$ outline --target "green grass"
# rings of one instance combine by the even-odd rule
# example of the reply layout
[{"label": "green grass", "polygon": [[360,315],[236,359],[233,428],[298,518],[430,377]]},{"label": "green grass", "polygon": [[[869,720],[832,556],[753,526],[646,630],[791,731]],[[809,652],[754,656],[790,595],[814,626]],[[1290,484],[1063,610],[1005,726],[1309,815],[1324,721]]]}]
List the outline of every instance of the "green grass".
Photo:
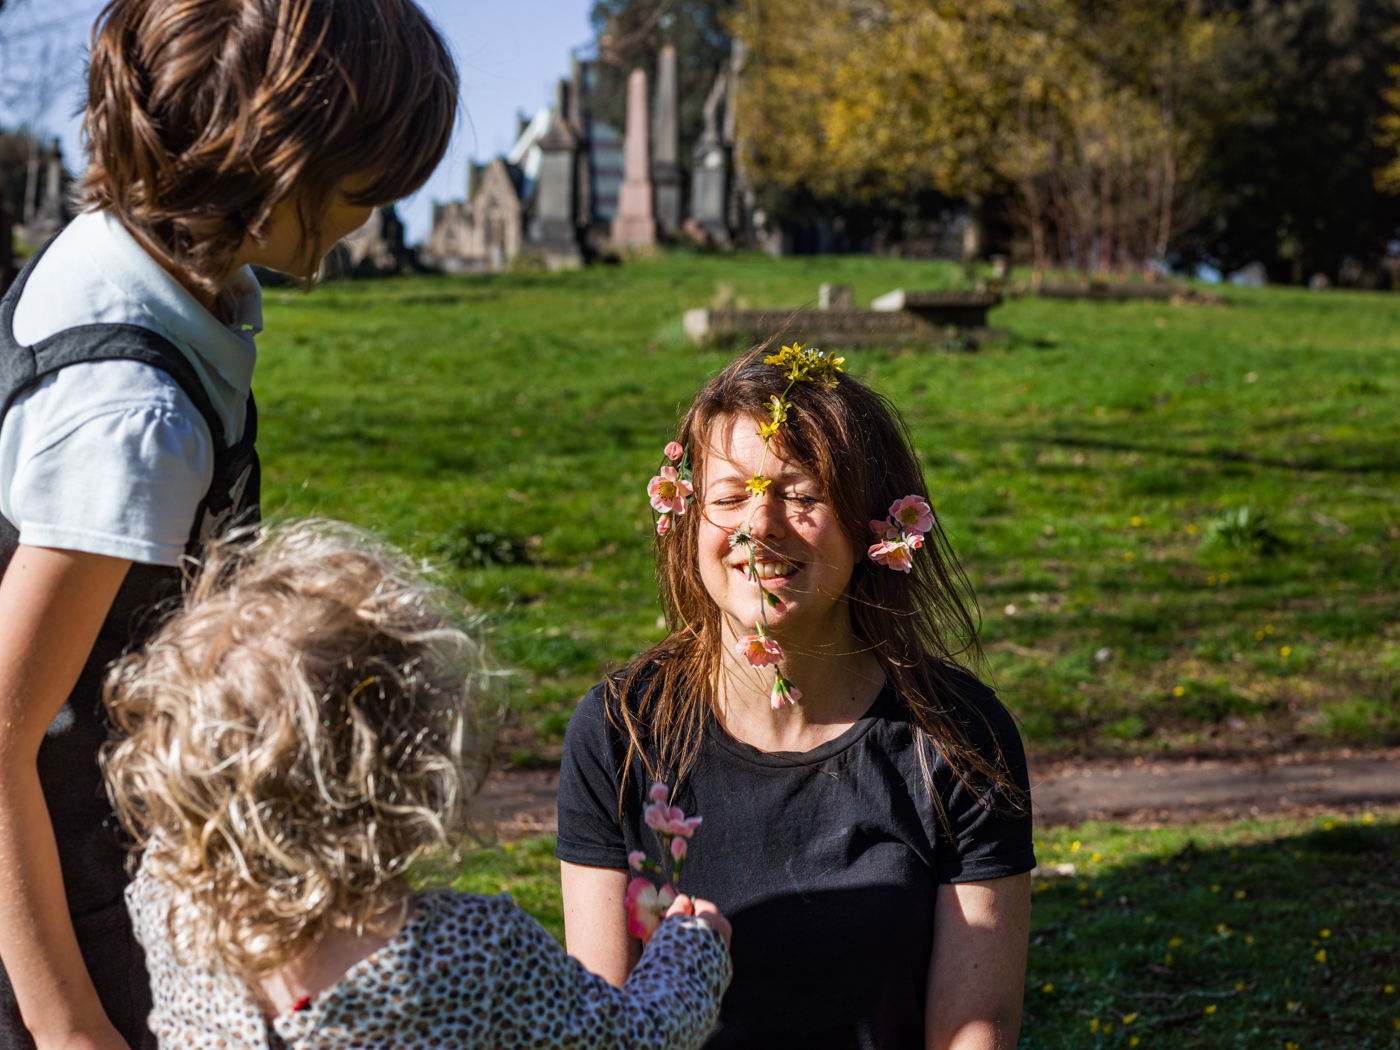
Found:
[{"label": "green grass", "polygon": [[[1049,832],[1036,844],[1041,865],[1074,863],[1074,875],[1036,880],[1021,1048],[1040,1050],[1211,1048],[1393,1048],[1400,1045],[1400,903],[1396,876],[1400,858],[1400,823],[1364,816],[1142,830],[1101,823]],[[552,861],[553,838],[537,838],[471,858],[458,888],[487,893],[507,891],[562,940],[557,863]]]},{"label": "green grass", "polygon": [[[1010,300],[991,316],[1012,338],[976,353],[863,351],[847,353],[847,370],[891,395],[910,420],[937,507],[979,595],[992,678],[1035,748],[1063,751],[1181,751],[1400,739],[1400,591],[1396,586],[1400,528],[1400,296],[1227,288],[1221,307]],[[525,763],[555,756],[570,710],[587,687],[659,637],[644,487],[687,399],[733,350],[694,351],[681,337],[682,310],[709,302],[721,282],[753,306],[810,305],[822,280],[853,284],[858,304],[894,287],[942,287],[958,280],[949,265],[864,257],[796,258],[679,254],[568,273],[419,278],[325,285],[309,296],[270,290],[258,372],[267,510],[281,516],[317,512],[365,525],[443,567],[444,579],[485,616],[499,661],[518,670],[503,751]]]}]

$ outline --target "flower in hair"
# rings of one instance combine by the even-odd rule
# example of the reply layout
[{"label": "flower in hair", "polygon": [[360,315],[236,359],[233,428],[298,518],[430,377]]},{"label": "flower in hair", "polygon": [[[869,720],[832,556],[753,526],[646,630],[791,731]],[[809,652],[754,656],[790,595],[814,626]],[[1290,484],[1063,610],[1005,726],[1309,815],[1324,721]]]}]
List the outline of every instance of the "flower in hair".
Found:
[{"label": "flower in hair", "polygon": [[912,569],[913,553],[924,545],[924,535],[934,526],[934,517],[932,509],[926,500],[916,494],[912,494],[895,501],[890,508],[890,517],[883,521],[871,520],[871,529],[882,539],[869,548],[868,556],[880,564],[892,569],[909,573]]},{"label": "flower in hair", "polygon": [[834,386],[843,370],[840,366],[845,360],[830,353],[823,355],[819,350],[799,344],[795,346],[784,346],[779,353],[765,358],[765,363],[779,367],[786,378],[793,382],[802,381],[818,381]]},{"label": "flower in hair", "polygon": [[652,508],[660,515],[656,524],[657,536],[665,536],[672,525],[672,515],[683,515],[686,511],[688,503],[693,494],[692,474],[687,465],[685,451],[678,442],[672,441],[665,446],[664,455],[674,463],[678,462],[680,466],[668,465],[661,467],[659,474],[651,478],[647,490]]},{"label": "flower in hair", "polygon": [[916,495],[908,495],[892,504],[889,511],[890,516],[908,531],[926,533],[933,529],[934,517],[931,507],[923,498]]}]

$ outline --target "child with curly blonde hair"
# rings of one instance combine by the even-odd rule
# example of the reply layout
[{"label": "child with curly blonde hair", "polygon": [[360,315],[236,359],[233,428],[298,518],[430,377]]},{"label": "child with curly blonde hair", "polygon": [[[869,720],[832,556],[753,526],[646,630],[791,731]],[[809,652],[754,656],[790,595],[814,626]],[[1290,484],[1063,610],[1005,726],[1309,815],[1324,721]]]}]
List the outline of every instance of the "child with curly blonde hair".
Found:
[{"label": "child with curly blonde hair", "polygon": [[217,543],[182,607],[142,652],[126,656],[109,674],[107,711],[123,738],[108,745],[102,759],[114,808],[141,851],[140,868],[126,895],[135,931],[146,953],[155,1005],[149,1021],[162,1047],[198,1048],[491,1047],[698,1047],[713,1026],[730,973],[727,921],[707,902],[679,898],[622,989],[589,973],[509,900],[420,887],[451,876],[450,858],[478,832],[471,805],[490,761],[470,717],[482,671],[474,643],[450,621],[436,595],[403,560],[340,526],[311,522],[239,542]]}]

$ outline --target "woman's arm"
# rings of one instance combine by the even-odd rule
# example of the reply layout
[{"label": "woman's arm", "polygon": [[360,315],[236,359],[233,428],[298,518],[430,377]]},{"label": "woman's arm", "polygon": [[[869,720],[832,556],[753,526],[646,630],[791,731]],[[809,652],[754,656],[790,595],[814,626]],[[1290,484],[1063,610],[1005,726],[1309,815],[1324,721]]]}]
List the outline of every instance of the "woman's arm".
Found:
[{"label": "woman's arm", "polygon": [[1030,876],[1026,874],[988,881],[940,885],[936,896],[934,942],[928,980],[925,1029],[927,1050],[1009,1050],[1017,1045],[1020,1026],[1031,907]]},{"label": "woman's arm", "polygon": [[106,556],[20,545],[0,583],[0,901],[0,956],[13,987],[24,1021],[41,1050],[125,1050],[126,1044],[108,1019],[85,968],[68,911],[55,837],[38,776],[37,755],[46,731],[76,682],[131,562]]},{"label": "woman's arm", "polygon": [[621,987],[641,957],[642,944],[628,933],[623,902],[630,877],[629,871],[583,866],[561,861],[561,873],[567,950],[591,972],[604,978],[615,986]]}]

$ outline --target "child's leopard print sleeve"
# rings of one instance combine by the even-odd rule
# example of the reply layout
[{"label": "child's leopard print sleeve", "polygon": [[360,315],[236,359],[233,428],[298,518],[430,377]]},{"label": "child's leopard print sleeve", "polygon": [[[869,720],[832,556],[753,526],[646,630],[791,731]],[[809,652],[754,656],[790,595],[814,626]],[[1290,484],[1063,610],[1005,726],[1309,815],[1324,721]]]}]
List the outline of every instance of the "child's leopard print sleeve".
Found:
[{"label": "child's leopard print sleeve", "polygon": [[688,1050],[702,1045],[718,1019],[721,998],[732,977],[732,961],[723,941],[702,919],[675,918],[662,921],[622,989],[591,973],[569,955],[529,916],[515,908],[514,921],[497,957],[500,971],[490,1045],[501,1050],[566,1047],[582,1050],[641,1050],[660,1047]]}]

